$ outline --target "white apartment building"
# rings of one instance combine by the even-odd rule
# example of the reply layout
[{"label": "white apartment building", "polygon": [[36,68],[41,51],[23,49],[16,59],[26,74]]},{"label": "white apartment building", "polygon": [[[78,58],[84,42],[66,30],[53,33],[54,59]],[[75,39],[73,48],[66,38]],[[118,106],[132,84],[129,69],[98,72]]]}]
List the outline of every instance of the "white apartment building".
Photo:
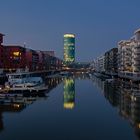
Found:
[{"label": "white apartment building", "polygon": [[133,71],[134,73],[138,73],[139,75],[140,71],[140,29],[136,31],[135,34],[135,39],[132,43],[133,49],[132,61],[133,65]]},{"label": "white apartment building", "polygon": [[104,73],[105,71],[105,57],[106,56],[102,55],[98,57],[97,60],[97,71],[101,73]]},{"label": "white apartment building", "polygon": [[123,40],[119,42],[118,45],[118,66],[119,72],[131,71],[132,61],[132,52],[131,41],[129,40]]},{"label": "white apartment building", "polygon": [[135,81],[140,80],[140,30],[139,28],[136,32],[135,30],[134,37],[129,40],[124,40],[119,42],[118,45],[118,75],[121,77],[128,78]]}]

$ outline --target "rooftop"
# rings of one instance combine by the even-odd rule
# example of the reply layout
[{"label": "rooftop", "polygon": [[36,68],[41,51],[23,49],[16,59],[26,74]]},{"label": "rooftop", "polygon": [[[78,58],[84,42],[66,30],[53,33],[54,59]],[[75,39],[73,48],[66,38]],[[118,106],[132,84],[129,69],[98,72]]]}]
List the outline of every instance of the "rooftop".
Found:
[{"label": "rooftop", "polygon": [[140,28],[138,29],[134,32],[134,34],[139,33],[140,33]]},{"label": "rooftop", "polygon": [[64,38],[65,37],[75,38],[75,35],[73,34],[64,34]]},{"label": "rooftop", "polygon": [[4,34],[0,33],[0,36],[6,36]]}]

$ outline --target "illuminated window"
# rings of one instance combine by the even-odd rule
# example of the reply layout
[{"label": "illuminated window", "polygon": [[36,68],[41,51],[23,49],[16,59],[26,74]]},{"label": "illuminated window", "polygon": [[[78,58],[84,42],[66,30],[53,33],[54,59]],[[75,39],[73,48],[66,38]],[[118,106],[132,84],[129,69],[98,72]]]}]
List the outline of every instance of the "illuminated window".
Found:
[{"label": "illuminated window", "polygon": [[22,54],[19,52],[13,52],[14,57],[15,56],[18,56]]},{"label": "illuminated window", "polygon": [[71,38],[75,38],[75,35],[71,34],[65,34],[64,36],[65,38],[70,37]]}]

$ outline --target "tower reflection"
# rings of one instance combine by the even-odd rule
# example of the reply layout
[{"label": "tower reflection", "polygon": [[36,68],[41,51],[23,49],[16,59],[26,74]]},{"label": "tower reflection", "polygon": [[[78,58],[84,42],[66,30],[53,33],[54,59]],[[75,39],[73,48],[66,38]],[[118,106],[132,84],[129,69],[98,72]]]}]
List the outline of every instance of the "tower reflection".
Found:
[{"label": "tower reflection", "polygon": [[63,96],[64,100],[63,98],[64,105],[64,108],[67,109],[73,109],[75,105],[75,80],[71,78],[66,78],[66,80],[65,78],[63,82],[64,84],[64,91]]}]

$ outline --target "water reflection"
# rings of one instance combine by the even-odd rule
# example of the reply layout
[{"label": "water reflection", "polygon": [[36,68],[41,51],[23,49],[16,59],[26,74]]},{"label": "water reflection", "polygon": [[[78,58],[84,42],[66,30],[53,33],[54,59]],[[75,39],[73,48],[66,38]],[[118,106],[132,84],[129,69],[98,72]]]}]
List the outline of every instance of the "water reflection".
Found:
[{"label": "water reflection", "polygon": [[21,103],[9,103],[5,104],[0,104],[0,130],[1,132],[4,128],[3,119],[3,113],[6,112],[20,112],[25,108],[25,104]]},{"label": "water reflection", "polygon": [[75,80],[72,78],[66,78],[63,80],[64,86],[64,94],[63,92],[64,100],[63,98],[64,104],[64,108],[67,109],[73,109],[75,105]]},{"label": "water reflection", "polygon": [[73,109],[75,106],[75,79],[78,80],[82,80],[89,79],[90,77],[88,73],[74,73],[69,77],[63,77],[63,85],[64,83],[63,92],[63,105],[64,109]]},{"label": "water reflection", "polygon": [[[68,139],[84,140],[86,139],[90,140],[95,139],[135,139],[134,133],[131,131],[131,127],[129,127],[129,123],[123,121],[125,119],[131,123],[133,129],[138,137],[140,133],[140,110],[139,106],[140,102],[139,94],[138,85],[131,82],[127,82],[115,80],[110,82],[106,81],[102,81],[95,77],[90,77],[93,79],[89,80],[89,75],[85,74],[75,74],[70,77],[48,78],[46,81],[46,85],[48,85],[48,89],[47,94],[43,97],[38,96],[28,97],[15,97],[11,100],[5,100],[9,98],[9,97],[4,100],[7,102],[0,104],[0,124],[1,130],[6,129],[0,134],[1,139],[6,139],[4,140],[13,139],[52,139],[50,140],[61,139],[61,140]],[[4,112],[15,112],[20,112],[23,111],[20,115],[14,115],[8,114],[4,114]],[[120,119],[115,111],[116,110],[123,119]],[[18,124],[18,128],[14,125],[11,124]],[[36,128],[33,133],[32,128]],[[39,99],[48,99],[43,101]],[[51,92],[50,92],[54,88],[57,88]],[[97,85],[100,90],[97,90]],[[27,109],[28,105],[31,107]],[[59,87],[55,87],[59,84]],[[63,101],[61,100],[63,95]],[[95,85],[93,87],[92,83]],[[34,102],[35,104],[31,106]]]},{"label": "water reflection", "polygon": [[117,108],[118,110],[119,115],[124,119],[126,119],[134,129],[135,133],[140,140],[140,90],[139,85],[130,81],[115,80],[110,82],[106,81],[102,81],[99,79],[95,77],[94,78],[94,83],[98,85],[98,86],[101,90],[104,95],[104,96],[109,102],[112,106]]},{"label": "water reflection", "polygon": [[46,100],[48,97],[48,93],[58,85],[62,82],[62,78],[49,78],[47,79],[46,80],[46,85],[48,88],[46,92],[45,93],[41,93],[30,95],[29,93],[19,94],[21,93],[15,94],[0,94],[0,130],[1,132],[4,128],[3,119],[3,113],[8,112],[17,113],[22,111],[30,105],[34,103],[36,101],[41,99]]}]

